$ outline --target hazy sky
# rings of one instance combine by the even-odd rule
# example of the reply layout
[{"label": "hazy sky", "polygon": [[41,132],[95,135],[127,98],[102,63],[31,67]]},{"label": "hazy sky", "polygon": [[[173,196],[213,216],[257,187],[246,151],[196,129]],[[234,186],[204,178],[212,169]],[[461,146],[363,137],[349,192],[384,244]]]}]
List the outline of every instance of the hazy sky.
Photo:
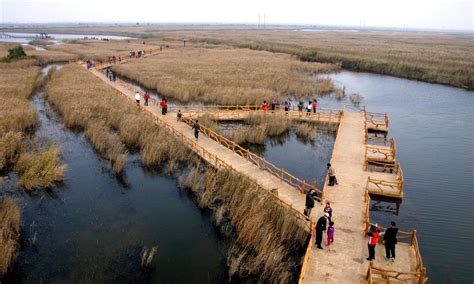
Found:
[{"label": "hazy sky", "polygon": [[148,0],[0,0],[0,22],[35,22],[39,23],[50,22],[205,22],[232,23],[257,23],[259,12],[263,23],[263,13],[266,17],[266,22],[270,24],[283,23],[318,24],[329,25],[355,25],[395,27],[474,30],[474,0],[323,0],[287,0],[283,1],[271,0],[238,0],[233,1],[219,0]]}]

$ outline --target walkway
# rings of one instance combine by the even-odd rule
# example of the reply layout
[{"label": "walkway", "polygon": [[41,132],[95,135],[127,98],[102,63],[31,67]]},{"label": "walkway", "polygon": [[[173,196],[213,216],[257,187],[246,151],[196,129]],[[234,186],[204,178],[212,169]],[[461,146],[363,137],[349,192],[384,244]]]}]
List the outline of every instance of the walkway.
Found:
[{"label": "walkway", "polygon": [[[333,152],[332,163],[336,170],[339,185],[332,187],[325,187],[326,199],[331,202],[334,212],[333,219],[336,225],[335,243],[331,247],[320,250],[315,248],[309,251],[309,257],[302,276],[304,283],[352,283],[364,280],[368,270],[369,262],[365,260],[367,256],[367,239],[362,232],[368,221],[366,186],[371,172],[366,171],[366,120],[364,112],[345,112],[341,121]],[[247,176],[269,191],[278,190],[278,198],[299,211],[304,208],[305,195],[294,187],[245,159],[220,143],[202,134],[197,144],[230,165],[237,171]],[[399,243],[397,247],[397,259],[396,263],[386,262],[383,258],[383,246],[379,245],[377,249],[377,258],[374,264],[377,268],[411,273],[416,271],[415,261],[422,266],[419,251],[415,251],[412,246]],[[158,106],[152,104],[144,109],[155,119],[172,127],[180,134],[188,139],[194,139],[191,128],[185,123],[177,120],[175,115],[162,116]],[[132,86],[123,81],[119,80],[112,82],[107,79],[102,71],[92,70],[93,74],[130,99],[132,104],[134,95],[137,90]],[[316,220],[322,214],[322,205],[317,205],[312,212],[312,219]],[[201,155],[212,164],[218,162]]]},{"label": "walkway", "polygon": [[[201,134],[197,144],[203,147],[212,154],[218,157],[239,172],[247,176],[269,191],[277,189],[279,198],[286,203],[303,211],[305,200],[305,196],[299,191],[285,182],[279,179],[273,175],[259,168],[231,150],[212,139]],[[177,120],[175,114],[161,115],[161,108],[151,103],[146,109],[153,116],[171,126],[186,137],[190,139],[194,139],[193,130],[185,123]],[[105,75],[103,71],[93,69],[92,73],[106,83],[127,96],[133,101],[135,92],[138,91],[134,87],[119,79],[112,83]],[[215,162],[207,157],[202,157],[212,164]]]},{"label": "walkway", "polygon": [[[332,164],[336,170],[336,174],[339,184],[333,187],[325,185],[326,199],[330,202],[334,211],[335,233],[335,243],[328,248],[321,250],[314,248],[312,252],[309,263],[304,276],[304,283],[357,283],[365,277],[369,263],[365,258],[368,257],[367,248],[367,239],[362,232],[365,228],[365,220],[363,208],[365,208],[365,190],[368,176],[372,173],[365,171],[365,129],[363,112],[351,112],[345,111],[337,136],[332,158]],[[414,271],[414,266],[410,264],[414,256],[411,252],[411,247],[399,244],[397,248],[397,261],[393,263],[386,262],[383,258],[382,245],[378,245],[377,258],[375,263],[377,267],[406,272]]]}]

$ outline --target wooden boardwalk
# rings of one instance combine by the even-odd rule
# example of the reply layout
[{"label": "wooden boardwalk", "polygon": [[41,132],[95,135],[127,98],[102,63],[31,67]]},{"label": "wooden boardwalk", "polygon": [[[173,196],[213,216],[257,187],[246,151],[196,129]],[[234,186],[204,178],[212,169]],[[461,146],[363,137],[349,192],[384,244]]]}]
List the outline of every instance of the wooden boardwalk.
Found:
[{"label": "wooden boardwalk", "polygon": [[[332,164],[336,170],[336,174],[339,184],[333,187],[328,187],[327,182],[324,189],[326,198],[332,205],[336,231],[334,244],[321,250],[313,248],[302,283],[354,283],[363,281],[369,266],[367,247],[367,239],[362,232],[367,225],[364,210],[367,206],[365,198],[367,181],[372,173],[365,170],[365,137],[364,112],[351,112],[345,111],[337,136],[332,158]],[[415,271],[415,255],[410,245],[399,244],[397,248],[397,259],[394,263],[386,261],[383,257],[384,253],[382,244],[377,247],[377,255],[374,265],[380,268],[408,272]]]},{"label": "wooden boardwalk", "polygon": [[[336,225],[335,243],[328,248],[322,250],[313,249],[309,246],[303,267],[300,282],[309,283],[344,283],[365,282],[366,275],[370,281],[388,278],[392,280],[409,279],[409,283],[417,283],[412,279],[424,277],[417,272],[424,268],[421,261],[415,234],[411,238],[409,244],[400,243],[397,247],[397,261],[393,263],[383,260],[382,244],[377,247],[377,259],[369,268],[369,262],[365,260],[367,256],[367,239],[363,233],[363,229],[370,222],[369,217],[368,205],[370,201],[370,177],[376,182],[384,178],[396,178],[397,175],[392,174],[367,171],[366,135],[367,129],[367,114],[363,112],[352,112],[344,111],[335,144],[332,157],[332,163],[336,170],[339,185],[332,187],[325,186],[323,196],[326,200],[331,201],[334,212],[333,219]],[[293,186],[291,181],[282,179],[251,162],[242,155],[237,154],[234,149],[204,135],[201,135],[198,142],[192,148],[204,159],[213,164],[218,164],[218,159],[211,157],[217,157],[237,171],[249,177],[268,191],[278,190],[278,197],[283,202],[300,213],[304,207],[305,197],[302,191]],[[175,115],[171,114],[162,116],[161,111],[157,105],[151,104],[147,107],[141,107],[144,111],[151,115],[153,119],[168,128],[172,128],[179,136],[188,141],[193,141],[194,137],[191,129],[188,124],[177,120]],[[119,79],[115,82],[110,82],[100,70],[93,70],[92,73],[131,100],[132,104],[136,88]],[[311,220],[315,220],[322,215],[322,205],[317,204],[312,213]],[[396,271],[393,276],[390,271]]]}]

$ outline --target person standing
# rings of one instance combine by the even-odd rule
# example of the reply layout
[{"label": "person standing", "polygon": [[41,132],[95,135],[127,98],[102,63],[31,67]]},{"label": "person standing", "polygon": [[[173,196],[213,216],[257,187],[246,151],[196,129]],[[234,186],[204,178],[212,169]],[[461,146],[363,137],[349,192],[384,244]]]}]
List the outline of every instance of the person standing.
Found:
[{"label": "person standing", "polygon": [[267,100],[265,100],[262,105],[262,109],[265,113],[268,108],[268,105],[266,101]]},{"label": "person standing", "polygon": [[306,106],[307,110],[307,115],[310,115],[312,107],[312,103],[313,102],[309,101],[307,107]]},{"label": "person standing", "polygon": [[301,112],[303,111],[304,104],[301,100],[298,105],[298,111]]},{"label": "person standing", "polygon": [[288,101],[285,101],[284,104],[284,109],[286,113],[289,111],[289,105]]},{"label": "person standing", "polygon": [[326,202],[326,204],[324,208],[324,213],[328,213],[329,215],[329,221],[332,216],[332,211],[333,211],[330,205],[330,202]]},{"label": "person standing", "polygon": [[307,217],[310,217],[311,211],[315,204],[315,202],[313,196],[314,192],[311,188],[306,194],[305,208],[304,213]]},{"label": "person standing", "polygon": [[327,246],[328,246],[334,242],[334,234],[335,230],[334,226],[334,222],[330,221],[329,224],[329,226],[327,232]]},{"label": "person standing", "polygon": [[162,109],[162,115],[165,115],[166,113],[166,106],[167,108],[166,104],[166,100],[167,99],[163,98],[160,103],[160,105]]},{"label": "person standing", "polygon": [[371,261],[375,259],[375,248],[378,241],[379,236],[379,232],[377,228],[378,227],[373,225],[366,229],[366,234],[369,238],[368,239],[368,250],[369,256],[366,260]]},{"label": "person standing", "polygon": [[148,106],[148,103],[150,96],[147,91],[146,93],[145,91],[144,100],[145,100],[144,105],[147,106]]},{"label": "person standing", "polygon": [[390,259],[395,262],[395,247],[397,243],[397,239],[398,227],[397,229],[396,224],[393,220],[390,223],[391,226],[385,231],[383,238],[386,254],[386,259]]},{"label": "person standing", "polygon": [[316,227],[316,242],[317,248],[322,249],[323,249],[321,245],[323,237],[323,231],[326,231],[327,221],[327,217],[328,219],[329,215],[328,213],[324,213],[324,216],[320,217],[317,222]]},{"label": "person standing", "polygon": [[201,127],[198,120],[197,119],[193,126],[194,134],[196,142],[198,141],[199,132]]},{"label": "person standing", "polygon": [[272,99],[271,105],[272,113],[275,111],[276,107],[276,100],[274,99]]},{"label": "person standing", "polygon": [[315,99],[312,104],[313,113],[315,114],[317,112],[317,108],[318,104],[317,105],[317,100]]},{"label": "person standing", "polygon": [[335,170],[330,163],[328,163],[327,166],[328,174],[329,178],[329,182],[328,186],[333,186],[337,183],[336,182]]},{"label": "person standing", "polygon": [[139,104],[140,106],[140,96],[139,92],[136,92],[135,96],[135,100],[138,106]]}]

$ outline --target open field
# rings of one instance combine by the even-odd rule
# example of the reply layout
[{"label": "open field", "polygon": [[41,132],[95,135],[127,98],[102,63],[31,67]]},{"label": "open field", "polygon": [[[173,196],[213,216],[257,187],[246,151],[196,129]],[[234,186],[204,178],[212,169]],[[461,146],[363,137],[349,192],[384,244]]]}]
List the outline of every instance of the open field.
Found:
[{"label": "open field", "polygon": [[474,55],[472,48],[474,40],[471,34],[416,33],[384,32],[322,32],[241,30],[230,32],[216,30],[212,31],[179,31],[158,33],[163,37],[173,39],[180,39],[185,35],[196,42],[223,44],[238,47],[292,54],[306,61],[341,63],[343,68],[359,71],[365,71],[430,82],[443,84],[470,89],[474,89]]},{"label": "open field", "polygon": [[20,227],[20,209],[16,200],[12,198],[8,197],[1,197],[0,200],[0,276],[4,275],[8,271],[12,264],[15,258],[16,251],[19,247]]},{"label": "open field", "polygon": [[[474,44],[474,40],[471,34],[458,34],[427,32],[363,31],[359,32],[324,31],[312,32],[295,30],[299,27],[269,26],[266,30],[256,29],[251,26],[227,25],[150,25],[148,26],[122,26],[118,27],[108,26],[87,27],[39,28],[35,30],[64,33],[82,33],[115,34],[142,37],[149,41],[156,39],[168,41],[181,41],[184,37],[196,43],[201,42],[226,45],[291,54],[305,60],[323,62],[335,62],[342,63],[342,67],[351,70],[372,72],[471,89],[474,89],[474,54],[470,51]],[[19,29],[16,31],[31,31],[36,29]]]},{"label": "open field", "polygon": [[187,48],[168,50],[159,55],[123,65],[118,65],[113,67],[119,74],[138,82],[151,89],[155,89],[159,93],[167,97],[171,97],[184,102],[191,101],[198,101],[225,104],[260,104],[266,99],[269,104],[272,99],[279,100],[286,95],[301,98],[311,97],[332,91],[333,87],[332,83],[324,78],[318,81],[309,79],[307,75],[339,70],[339,65],[300,62],[288,55],[244,49],[222,48]]}]

